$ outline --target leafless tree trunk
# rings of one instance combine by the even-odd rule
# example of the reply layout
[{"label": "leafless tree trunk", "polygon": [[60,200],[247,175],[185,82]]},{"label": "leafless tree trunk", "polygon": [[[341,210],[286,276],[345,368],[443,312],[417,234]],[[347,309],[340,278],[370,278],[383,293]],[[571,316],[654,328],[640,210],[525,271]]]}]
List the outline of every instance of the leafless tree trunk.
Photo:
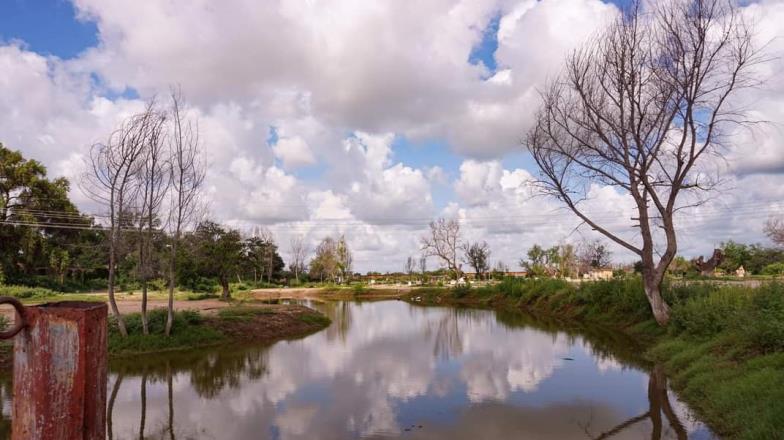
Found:
[{"label": "leafless tree trunk", "polygon": [[170,335],[174,317],[174,292],[176,280],[176,262],[178,246],[184,229],[193,222],[200,205],[200,196],[205,174],[205,170],[201,160],[199,131],[198,124],[189,119],[182,111],[183,99],[180,91],[172,91],[170,112],[171,130],[168,140],[170,152],[171,173],[170,177],[171,187],[171,200],[169,226],[172,232],[169,261],[168,286],[168,309],[165,334]]},{"label": "leafless tree trunk", "polygon": [[409,279],[409,281],[413,281],[413,276],[412,276],[416,269],[416,261],[414,257],[410,256],[408,256],[406,261],[405,270],[408,275]]},{"label": "leafless tree trunk", "polygon": [[296,236],[291,238],[290,242],[291,258],[290,268],[294,272],[296,281],[299,282],[299,275],[304,266],[308,251],[307,246],[302,236]]},{"label": "leafless tree trunk", "polygon": [[149,132],[148,128],[152,102],[144,112],[131,117],[112,133],[105,144],[96,144],[91,149],[88,170],[81,182],[82,189],[95,201],[106,206],[109,213],[109,242],[108,293],[111,310],[117,320],[120,333],[124,336],[128,336],[124,321],[118,310],[115,297],[115,283],[118,248],[123,230],[127,229],[128,217],[128,206],[136,197],[135,192],[139,189],[133,184],[139,172]]},{"label": "leafless tree trunk", "polygon": [[156,232],[156,221],[159,217],[160,211],[165,198],[171,171],[168,162],[165,157],[165,146],[164,142],[166,115],[155,108],[155,102],[152,100],[144,116],[146,121],[143,128],[146,133],[143,137],[144,141],[144,150],[140,169],[136,176],[136,183],[139,189],[140,203],[138,228],[139,246],[139,275],[142,286],[141,316],[144,335],[149,334],[147,311],[148,289],[149,280],[153,274],[152,260],[153,256],[153,239]]},{"label": "leafless tree trunk", "polygon": [[458,260],[459,258],[458,251],[460,247],[460,225],[456,219],[447,220],[443,218],[430,222],[430,234],[421,237],[420,241],[423,254],[427,256],[436,256],[446,265],[448,270],[453,273],[455,279],[459,279],[462,274]]},{"label": "leafless tree trunk", "polygon": [[[674,216],[679,209],[699,203],[699,193],[715,188],[718,182],[706,168],[713,163],[708,158],[719,153],[731,126],[746,122],[743,110],[732,105],[730,99],[738,90],[755,85],[749,68],[762,60],[752,45],[752,35],[733,3],[728,0],[668,0],[659,2],[632,5],[599,37],[569,57],[562,75],[542,93],[543,103],[534,126],[524,141],[541,171],[539,188],[562,202],[590,227],[642,258],[645,293],[658,323],[666,326],[671,312],[661,294],[661,284],[667,268],[677,253],[677,239]],[[587,199],[591,184],[609,185],[631,196],[636,206],[635,234],[631,237],[597,221],[595,216],[585,210],[581,202]],[[693,196],[678,203],[680,194],[689,193]]]}]

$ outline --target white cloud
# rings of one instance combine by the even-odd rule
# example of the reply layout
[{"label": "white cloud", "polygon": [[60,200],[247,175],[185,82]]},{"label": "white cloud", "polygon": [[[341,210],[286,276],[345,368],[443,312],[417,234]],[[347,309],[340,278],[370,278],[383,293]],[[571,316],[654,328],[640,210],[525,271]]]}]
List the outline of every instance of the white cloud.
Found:
[{"label": "white cloud", "polygon": [[[435,0],[412,6],[397,1],[273,2],[262,8],[251,0],[122,2],[117,0],[73,0],[82,18],[97,23],[100,44],[67,61],[37,54],[16,43],[0,44],[0,141],[46,163],[52,173],[76,179],[90,145],[105,138],[120,120],[143,107],[140,99],[110,98],[130,87],[143,97],[165,96],[171,84],[179,84],[191,103],[187,111],[198,119],[208,165],[207,184],[212,214],[220,220],[241,227],[263,224],[274,226],[284,244],[292,234],[307,234],[314,242],[326,234],[345,233],[357,249],[357,269],[400,269],[407,255],[417,253],[417,238],[433,215],[453,215],[462,219],[467,238],[490,240],[496,258],[512,265],[532,243],[551,244],[573,238],[577,220],[557,202],[536,196],[529,182],[536,175],[531,165],[506,170],[500,161],[507,152],[521,150],[519,140],[529,126],[538,102],[538,90],[560,67],[563,56],[618,12],[615,7],[597,0]],[[772,122],[751,133],[737,133],[727,153],[729,190],[711,204],[684,217],[681,245],[685,254],[707,253],[722,240],[762,241],[761,222],[784,207],[766,202],[780,196],[784,166],[784,80],[775,74],[784,67],[782,57],[776,57],[759,71],[768,80],[760,90],[747,91],[739,101],[753,104],[756,119]],[[773,55],[784,50],[784,1],[770,0],[750,4],[746,11],[756,22],[760,43],[768,42]],[[631,235],[629,201],[609,188],[595,187],[586,206],[611,225]],[[443,141],[462,158],[458,170],[436,160],[424,165],[395,151],[395,141],[403,137],[413,141]],[[496,73],[468,62],[470,51],[480,42],[485,26],[500,15]],[[276,127],[279,139],[270,147],[267,143],[270,127]],[[88,210],[94,209],[72,186],[75,200]],[[431,154],[426,146],[416,154]]]},{"label": "white cloud", "polygon": [[314,164],[316,160],[308,144],[300,137],[281,138],[272,148],[276,157],[282,161],[284,168],[291,169]]}]

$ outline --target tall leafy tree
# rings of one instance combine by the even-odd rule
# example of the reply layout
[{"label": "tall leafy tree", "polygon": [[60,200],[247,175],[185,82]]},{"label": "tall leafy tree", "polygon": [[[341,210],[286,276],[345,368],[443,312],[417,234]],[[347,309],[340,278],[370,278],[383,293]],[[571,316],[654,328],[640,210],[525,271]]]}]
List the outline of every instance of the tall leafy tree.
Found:
[{"label": "tall leafy tree", "polygon": [[[71,186],[66,178],[48,179],[46,168],[38,161],[26,158],[18,151],[10,150],[0,143],[0,243],[0,265],[8,280],[13,282],[49,269],[52,251],[59,255],[69,251],[69,247],[75,247],[82,236],[81,231],[92,226],[92,219],[82,216],[67,196]],[[69,264],[62,265],[63,261],[59,265],[64,279]]]},{"label": "tall leafy tree", "polygon": [[197,259],[200,272],[209,276],[213,276],[217,278],[222,289],[222,298],[226,299],[230,298],[229,281],[238,269],[241,263],[243,247],[243,242],[238,231],[224,228],[220,225],[211,221],[202,221],[191,236],[195,246],[195,258]]}]

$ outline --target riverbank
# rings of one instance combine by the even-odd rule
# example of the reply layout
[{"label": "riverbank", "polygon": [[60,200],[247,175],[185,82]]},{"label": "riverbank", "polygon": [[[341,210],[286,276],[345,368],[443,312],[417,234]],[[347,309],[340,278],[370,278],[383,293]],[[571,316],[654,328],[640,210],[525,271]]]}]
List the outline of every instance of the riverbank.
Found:
[{"label": "riverbank", "polygon": [[639,280],[630,279],[572,285],[561,280],[507,280],[497,285],[478,288],[423,288],[413,290],[403,298],[413,304],[482,307],[500,310],[518,310],[560,321],[602,325],[631,336],[639,343],[646,358],[662,365],[670,379],[671,386],[721,438],[764,439],[784,438],[784,285],[768,284],[755,289],[701,284],[665,288],[665,297],[672,306],[672,319],[667,329],[662,329],[653,321]]},{"label": "riverbank", "polygon": [[[123,315],[129,335],[125,338],[120,334],[114,318],[109,317],[108,351],[110,359],[115,358],[194,349],[229,343],[267,343],[279,340],[299,338],[327,327],[330,323],[330,319],[316,310],[301,305],[247,304],[222,307],[214,313],[206,313],[194,310],[177,310],[171,336],[164,336],[166,309],[153,309],[148,314],[149,335],[143,335],[140,313]],[[11,371],[13,351],[11,342],[0,344],[0,371]]]}]

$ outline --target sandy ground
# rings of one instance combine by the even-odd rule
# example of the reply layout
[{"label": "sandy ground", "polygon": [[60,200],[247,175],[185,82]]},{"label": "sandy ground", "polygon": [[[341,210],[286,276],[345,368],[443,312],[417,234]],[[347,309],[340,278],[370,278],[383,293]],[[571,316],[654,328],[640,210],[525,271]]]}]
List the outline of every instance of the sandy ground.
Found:
[{"label": "sandy ground", "polygon": [[[326,292],[320,288],[283,288],[279,289],[262,289],[241,293],[244,299],[250,298],[258,300],[279,300],[292,299],[296,300],[315,299],[322,299],[341,294]],[[195,301],[181,300],[175,300],[174,304],[175,310],[196,310],[206,313],[215,313],[220,309],[228,306],[230,304],[213,298]],[[117,304],[121,314],[126,314],[139,312],[141,308],[141,300],[138,295],[117,294]],[[407,286],[376,286],[365,297],[375,298],[394,297],[411,289]],[[148,299],[148,310],[167,307],[167,300],[159,295]],[[14,308],[3,304],[0,308],[0,314],[12,319],[14,315]],[[104,301],[108,301],[106,293],[93,293],[88,295],[98,300],[102,298]],[[68,295],[64,295],[62,300],[68,300]],[[351,291],[346,291],[347,295],[351,295]]]}]

